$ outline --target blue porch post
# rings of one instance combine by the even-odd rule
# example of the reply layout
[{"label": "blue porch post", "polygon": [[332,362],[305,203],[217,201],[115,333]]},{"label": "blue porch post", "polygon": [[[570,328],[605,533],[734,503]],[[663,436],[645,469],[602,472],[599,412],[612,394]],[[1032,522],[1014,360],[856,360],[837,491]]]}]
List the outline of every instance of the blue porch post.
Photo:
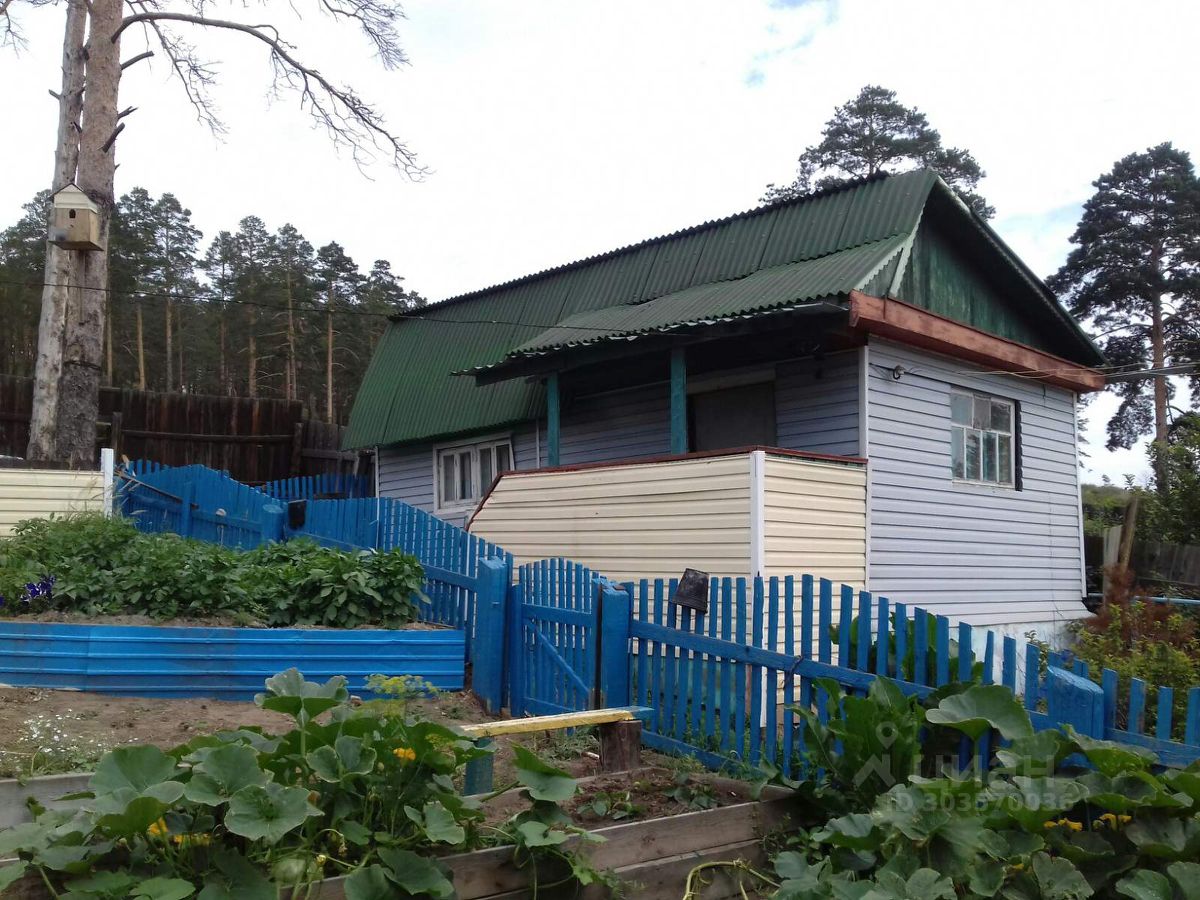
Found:
[{"label": "blue porch post", "polygon": [[559,376],[556,372],[550,374],[546,382],[547,400],[547,466],[558,466],[560,462],[560,401]]},{"label": "blue porch post", "polygon": [[687,404],[686,381],[686,361],[684,347],[672,348],[670,362],[670,453],[675,454],[687,453]]}]

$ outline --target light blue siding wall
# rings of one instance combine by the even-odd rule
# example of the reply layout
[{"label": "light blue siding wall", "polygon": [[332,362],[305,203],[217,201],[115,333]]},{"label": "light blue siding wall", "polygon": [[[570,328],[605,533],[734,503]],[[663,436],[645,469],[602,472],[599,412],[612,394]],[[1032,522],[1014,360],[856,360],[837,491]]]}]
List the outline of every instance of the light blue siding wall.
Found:
[{"label": "light blue siding wall", "polygon": [[401,447],[380,448],[378,462],[378,495],[398,499],[429,512],[434,512],[434,492],[432,450],[431,443]]},{"label": "light blue siding wall", "polygon": [[[979,624],[1050,626],[1083,616],[1081,562],[1082,551],[1074,397],[1071,392],[1013,376],[989,375],[966,363],[891,344],[871,342],[869,349],[868,383],[870,482],[869,586],[875,593]],[[1019,404],[1022,491],[954,483],[950,467],[950,390],[956,386],[1014,400]],[[892,369],[899,364],[906,370],[899,380],[892,378]]]},{"label": "light blue siding wall", "polygon": [[667,384],[660,383],[626,390],[574,398],[564,412],[561,433],[560,462],[564,465],[611,461],[666,454],[670,452],[669,398]]},{"label": "light blue siding wall", "polygon": [[858,351],[854,350],[821,358],[782,363],[776,369],[776,413],[778,446],[788,449],[837,455],[859,456],[859,398]]}]

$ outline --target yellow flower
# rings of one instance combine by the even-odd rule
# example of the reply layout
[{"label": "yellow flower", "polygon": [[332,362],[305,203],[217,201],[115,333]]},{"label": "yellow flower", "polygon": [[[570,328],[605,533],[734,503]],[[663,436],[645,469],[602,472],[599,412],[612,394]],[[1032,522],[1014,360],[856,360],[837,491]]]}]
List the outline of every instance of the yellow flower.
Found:
[{"label": "yellow flower", "polygon": [[1064,820],[1063,823],[1068,829],[1075,832],[1079,832],[1083,830],[1083,824],[1079,822],[1071,820]]},{"label": "yellow flower", "polygon": [[1019,872],[1024,870],[1026,866],[1022,863],[1018,862],[1011,865],[1010,868],[1013,872]]},{"label": "yellow flower", "polygon": [[402,763],[416,761],[416,754],[414,748],[399,746],[393,750],[393,755],[397,757]]},{"label": "yellow flower", "polygon": [[318,867],[323,867],[327,861],[328,858],[327,855],[322,853],[317,855],[315,859],[316,863]]},{"label": "yellow flower", "polygon": [[168,832],[168,828],[163,818],[161,818],[147,828],[147,832],[150,836],[157,837],[165,836]]},{"label": "yellow flower", "polygon": [[1126,824],[1132,821],[1132,817],[1128,815],[1121,815],[1117,817],[1118,824]]},{"label": "yellow flower", "polygon": [[172,841],[177,845],[181,846],[185,845],[194,846],[206,846],[210,844],[211,840],[211,835],[206,833],[187,833],[172,836]]}]

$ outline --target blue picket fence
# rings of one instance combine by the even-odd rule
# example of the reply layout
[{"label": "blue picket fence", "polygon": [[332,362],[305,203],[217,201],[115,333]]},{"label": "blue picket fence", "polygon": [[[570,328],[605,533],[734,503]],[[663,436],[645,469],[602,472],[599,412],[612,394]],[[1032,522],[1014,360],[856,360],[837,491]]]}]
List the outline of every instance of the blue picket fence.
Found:
[{"label": "blue picket fence", "polygon": [[466,631],[468,657],[475,632],[475,611],[482,585],[480,561],[495,558],[511,572],[512,556],[497,546],[397,499],[368,497],[337,500],[293,498],[286,502],[304,501],[297,511],[302,521],[292,526],[281,499],[203,466],[166,467],[144,460],[126,465],[120,496],[121,511],[146,532],[169,532],[247,550],[271,541],[305,538],[343,550],[400,549],[417,557],[427,576],[419,602],[422,620]]},{"label": "blue picket fence", "polygon": [[[1172,740],[1170,689],[1159,689],[1159,724],[1152,736],[1140,725],[1147,688],[1135,680],[1129,688],[1127,723],[1118,729],[1118,679],[1110,670],[1103,673],[1103,687],[1087,679],[1083,664],[994,633],[812,576],[711,580],[706,615],[673,603],[677,581],[663,578],[615,586],[584,567],[561,559],[522,566],[505,600],[503,638],[481,632],[476,659],[503,658],[508,691],[491,684],[476,688],[490,709],[507,702],[513,715],[624,705],[646,706],[654,711],[642,734],[647,746],[696,757],[717,768],[733,760],[754,765],[766,761],[794,774],[803,756],[802,730],[794,708],[825,710],[819,679],[831,679],[848,692],[864,694],[876,677],[889,677],[908,695],[924,696],[953,680],[1001,684],[1022,694],[1034,727],[1042,730],[1069,724],[1082,733],[1154,750],[1166,764],[1185,765],[1200,757],[1200,686],[1189,691],[1184,741]],[[959,751],[960,764],[990,756],[991,735],[974,744],[964,741]]]},{"label": "blue picket fence", "polygon": [[365,498],[371,495],[371,486],[369,480],[364,476],[345,473],[323,473],[318,475],[300,476],[268,482],[261,486],[261,490],[269,496],[281,501],[304,500],[352,499]]}]

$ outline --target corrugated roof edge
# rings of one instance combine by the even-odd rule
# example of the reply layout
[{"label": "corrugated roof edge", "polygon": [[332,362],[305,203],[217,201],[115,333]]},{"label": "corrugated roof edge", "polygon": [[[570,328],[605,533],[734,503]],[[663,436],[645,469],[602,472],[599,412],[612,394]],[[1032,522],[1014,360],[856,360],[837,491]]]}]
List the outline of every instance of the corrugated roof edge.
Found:
[{"label": "corrugated roof edge", "polygon": [[[796,205],[855,189],[869,183],[913,175],[929,170],[916,169],[900,173],[882,172],[848,181],[836,186],[810,192],[802,196],[754,207],[717,219],[707,220],[696,225],[615,248],[605,252],[582,258],[447,298],[429,305],[438,308],[470,300],[489,293],[534,281],[547,276],[585,266],[651,245],[696,233],[740,219],[762,214],[773,209]],[[396,314],[388,318],[393,321],[403,321],[414,317],[410,314]]]}]

